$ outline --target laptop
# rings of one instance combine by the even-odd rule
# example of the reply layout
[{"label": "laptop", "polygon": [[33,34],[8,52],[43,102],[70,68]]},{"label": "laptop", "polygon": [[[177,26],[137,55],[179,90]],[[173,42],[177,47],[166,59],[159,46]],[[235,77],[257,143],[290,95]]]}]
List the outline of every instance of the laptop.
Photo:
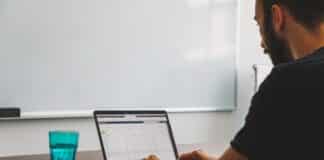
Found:
[{"label": "laptop", "polygon": [[152,154],[158,156],[162,160],[178,160],[178,154],[171,128],[167,113],[166,111],[95,111],[94,116],[102,150],[104,160],[142,160],[146,157]]}]

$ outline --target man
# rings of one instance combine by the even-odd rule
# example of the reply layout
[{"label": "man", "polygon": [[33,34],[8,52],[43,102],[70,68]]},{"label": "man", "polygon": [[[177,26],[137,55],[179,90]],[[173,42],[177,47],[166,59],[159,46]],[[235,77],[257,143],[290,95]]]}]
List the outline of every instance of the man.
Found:
[{"label": "man", "polygon": [[324,159],[324,148],[320,145],[324,144],[324,133],[323,129],[324,117],[324,112],[322,108],[324,105],[324,0],[256,0],[255,18],[260,28],[260,32],[263,39],[261,45],[269,55],[275,67],[260,87],[259,91],[254,95],[251,105],[245,124],[231,143],[231,147],[219,158],[211,156],[200,150],[195,151],[181,155],[180,160],[287,160],[305,160]]}]

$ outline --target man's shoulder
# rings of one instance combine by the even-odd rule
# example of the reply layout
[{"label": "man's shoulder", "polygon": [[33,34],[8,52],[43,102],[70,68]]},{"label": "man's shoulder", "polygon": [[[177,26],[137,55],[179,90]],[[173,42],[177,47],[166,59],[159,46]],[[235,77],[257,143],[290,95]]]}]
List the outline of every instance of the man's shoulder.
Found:
[{"label": "man's shoulder", "polygon": [[274,67],[269,75],[264,82],[265,84],[263,85],[268,85],[273,88],[273,87],[288,88],[286,87],[293,88],[303,88],[307,87],[318,86],[318,87],[322,86],[324,87],[322,83],[324,80],[324,53],[323,55],[315,57],[315,56],[292,62],[286,63],[281,64]]},{"label": "man's shoulder", "polygon": [[278,66],[275,66],[273,71],[277,72],[290,73],[296,73],[294,72],[301,74],[306,72],[307,73],[317,72],[323,70],[324,72],[324,48],[322,48],[310,55],[295,61],[290,62],[277,65]]}]

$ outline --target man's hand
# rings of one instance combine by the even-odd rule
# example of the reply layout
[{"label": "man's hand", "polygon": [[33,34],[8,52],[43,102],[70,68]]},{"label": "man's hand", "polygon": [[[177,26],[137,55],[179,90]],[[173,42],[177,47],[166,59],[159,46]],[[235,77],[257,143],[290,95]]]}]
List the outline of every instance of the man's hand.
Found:
[{"label": "man's hand", "polygon": [[182,154],[179,159],[180,160],[219,160],[215,157],[210,156],[208,153],[207,153],[201,150],[195,150],[195,151],[187,153]]},{"label": "man's hand", "polygon": [[245,156],[241,154],[232,148],[231,147],[227,149],[223,155],[218,158],[211,156],[201,150],[197,150],[192,152],[183,154],[180,156],[180,160],[247,160],[249,159]]},{"label": "man's hand", "polygon": [[192,152],[183,154],[180,156],[180,160],[247,160],[249,159],[245,156],[241,154],[232,148],[230,147],[225,151],[223,155],[217,158],[209,155],[205,152],[201,150],[197,150]]},{"label": "man's hand", "polygon": [[145,160],[159,160],[159,158],[155,155],[150,155],[146,158],[143,159]]}]

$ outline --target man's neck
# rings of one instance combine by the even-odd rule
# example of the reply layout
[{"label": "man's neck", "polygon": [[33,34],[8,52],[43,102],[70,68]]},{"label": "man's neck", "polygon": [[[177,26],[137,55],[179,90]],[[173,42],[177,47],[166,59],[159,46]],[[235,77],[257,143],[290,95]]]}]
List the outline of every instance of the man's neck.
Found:
[{"label": "man's neck", "polygon": [[314,53],[318,48],[324,47],[324,24],[322,24],[317,30],[312,32],[307,30],[303,27],[301,25],[294,28],[294,32],[295,33],[291,32],[290,39],[288,42],[290,47],[292,51],[293,57],[296,60],[304,57]]}]

